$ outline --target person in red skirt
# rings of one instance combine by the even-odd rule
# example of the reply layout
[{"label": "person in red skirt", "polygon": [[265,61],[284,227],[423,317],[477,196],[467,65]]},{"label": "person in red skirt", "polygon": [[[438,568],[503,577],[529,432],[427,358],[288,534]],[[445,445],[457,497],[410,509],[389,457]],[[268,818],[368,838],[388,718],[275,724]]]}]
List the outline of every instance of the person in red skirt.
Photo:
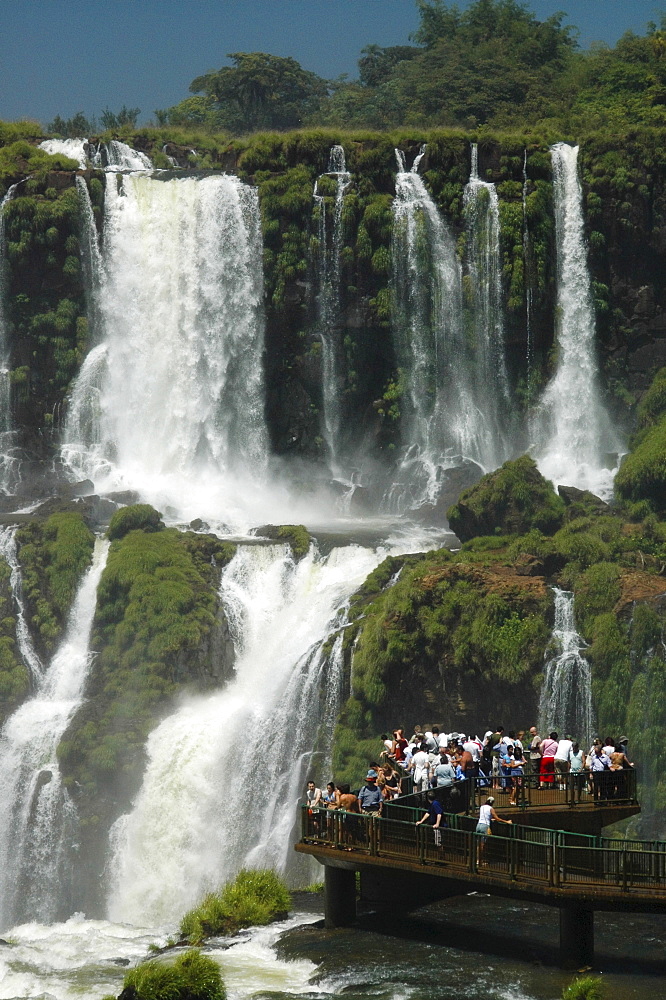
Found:
[{"label": "person in red skirt", "polygon": [[557,732],[551,732],[549,737],[544,738],[540,745],[541,756],[540,767],[540,787],[549,787],[553,785],[554,779],[555,765],[554,760],[558,745],[558,736]]}]

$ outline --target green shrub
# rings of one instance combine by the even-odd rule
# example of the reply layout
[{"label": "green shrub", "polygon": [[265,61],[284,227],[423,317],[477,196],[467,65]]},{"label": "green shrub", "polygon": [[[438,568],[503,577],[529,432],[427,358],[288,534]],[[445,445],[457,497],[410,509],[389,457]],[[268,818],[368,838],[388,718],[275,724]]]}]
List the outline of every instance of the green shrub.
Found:
[{"label": "green shrub", "polygon": [[563,991],[562,996],[562,1000],[603,1000],[604,994],[602,987],[602,981],[599,977],[591,976],[585,976],[575,979]]},{"label": "green shrub", "polygon": [[164,524],[161,519],[162,515],[151,506],[147,504],[136,504],[121,508],[112,515],[107,533],[109,540],[115,540],[124,537],[129,531],[140,530],[151,532],[163,530]]},{"label": "green shrub", "polygon": [[507,462],[499,469],[486,475],[476,484],[462,493],[457,503],[448,510],[447,515],[450,527],[463,542],[475,536],[499,534],[522,534],[535,528],[548,534],[555,531],[562,522],[564,515],[564,503],[538,470],[535,461],[526,455],[514,461]]},{"label": "green shrub", "polygon": [[291,548],[294,559],[298,562],[308,553],[311,541],[311,537],[306,527],[302,525],[282,525],[278,526],[270,525],[266,525],[257,529],[257,535],[287,543]]},{"label": "green shrub", "polygon": [[197,943],[210,936],[230,935],[245,927],[267,924],[276,917],[287,912],[291,904],[291,896],[285,884],[275,872],[265,869],[261,870],[241,870],[233,882],[229,883],[219,892],[208,894],[197,907],[185,914],[180,925],[181,936],[188,938],[192,943]]},{"label": "green shrub", "polygon": [[119,1000],[225,1000],[226,994],[219,967],[215,961],[203,955],[196,949],[192,949],[177,957],[173,963],[153,960],[141,964],[126,974]]},{"label": "green shrub", "polygon": [[642,429],[656,425],[666,413],[666,366],[657,372],[650,387],[642,398],[637,411],[637,426]]},{"label": "green shrub", "polygon": [[640,436],[634,448],[623,460],[615,479],[615,488],[620,497],[633,502],[647,500],[659,511],[666,511],[666,417],[662,417],[660,422],[650,427]]},{"label": "green shrub", "polygon": [[54,513],[46,521],[34,520],[19,528],[16,535],[19,561],[22,567],[24,596],[31,622],[35,628],[41,650],[47,654],[52,652],[63,631],[80,579],[90,562],[94,543],[94,536],[80,514],[72,512]]}]

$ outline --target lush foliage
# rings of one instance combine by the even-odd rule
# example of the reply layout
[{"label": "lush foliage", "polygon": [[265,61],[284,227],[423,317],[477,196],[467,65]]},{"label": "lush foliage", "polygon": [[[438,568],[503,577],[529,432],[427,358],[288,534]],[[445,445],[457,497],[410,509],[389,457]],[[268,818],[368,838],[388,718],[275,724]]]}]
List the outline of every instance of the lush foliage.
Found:
[{"label": "lush foliage", "polygon": [[449,524],[463,542],[477,535],[482,535],[526,532],[533,528],[547,532],[554,530],[562,521],[564,514],[564,503],[538,470],[535,461],[526,455],[514,461],[507,462],[499,469],[484,476],[479,483],[462,493],[456,505],[452,506],[447,513]]},{"label": "lush foliage", "polygon": [[129,531],[140,530],[149,532],[162,530],[164,525],[161,519],[161,514],[148,504],[135,504],[120,508],[112,515],[107,533],[109,539],[113,541],[124,537]]},{"label": "lush foliage", "polygon": [[173,962],[153,960],[140,964],[125,975],[119,1000],[225,1000],[226,993],[221,976],[219,965],[212,959],[203,955],[197,949],[191,949],[178,956]]},{"label": "lush foliage", "polygon": [[631,452],[626,456],[616,477],[615,485],[619,496],[631,501],[648,501],[656,511],[666,511],[666,368],[662,368],[656,375],[650,388],[641,401],[637,414],[639,431],[633,439]]},{"label": "lush foliage", "polygon": [[82,808],[89,821],[103,805],[97,798],[100,786],[133,787],[140,777],[145,741],[160,711],[184,687],[196,690],[214,685],[225,668],[217,640],[220,627],[217,591],[220,570],[234,554],[235,548],[212,536],[179,532],[173,528],[154,532],[155,518],[147,517],[148,530],[132,530],[112,543],[100,584],[91,647],[97,651],[88,687],[89,698],[72,720],[58,750],[66,780],[82,800]]},{"label": "lush foliage", "polygon": [[23,590],[29,619],[42,651],[47,654],[52,652],[64,629],[80,578],[90,562],[95,537],[80,515],[70,512],[53,514],[46,521],[34,520],[18,529],[17,536],[18,556],[23,570]]},{"label": "lush foliage", "polygon": [[304,525],[282,525],[278,526],[270,525],[266,525],[257,529],[257,535],[287,543],[290,547],[295,560],[299,561],[308,553],[311,542],[311,537]]},{"label": "lush foliage", "polygon": [[563,991],[562,996],[562,1000],[604,1000],[604,994],[601,978],[594,976],[582,976],[573,980]]},{"label": "lush foliage", "polygon": [[233,934],[245,927],[265,924],[288,911],[291,905],[291,896],[284,882],[274,871],[266,869],[254,870],[241,870],[234,880],[215,893],[208,894],[197,907],[187,913],[182,919],[180,928],[182,936],[187,938],[193,943],[198,943],[207,937]]},{"label": "lush foliage", "polygon": [[29,691],[30,685],[29,672],[18,653],[16,638],[16,614],[10,582],[11,570],[5,559],[0,559],[0,720],[4,720],[21,702]]}]

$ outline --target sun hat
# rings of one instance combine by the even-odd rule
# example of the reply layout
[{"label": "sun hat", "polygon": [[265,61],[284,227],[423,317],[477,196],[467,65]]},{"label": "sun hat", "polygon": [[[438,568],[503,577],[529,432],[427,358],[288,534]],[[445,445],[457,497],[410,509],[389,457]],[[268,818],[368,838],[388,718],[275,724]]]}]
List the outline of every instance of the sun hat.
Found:
[{"label": "sun hat", "polygon": [[376,780],[377,778],[377,772],[373,769],[371,769],[367,771],[366,780]]}]

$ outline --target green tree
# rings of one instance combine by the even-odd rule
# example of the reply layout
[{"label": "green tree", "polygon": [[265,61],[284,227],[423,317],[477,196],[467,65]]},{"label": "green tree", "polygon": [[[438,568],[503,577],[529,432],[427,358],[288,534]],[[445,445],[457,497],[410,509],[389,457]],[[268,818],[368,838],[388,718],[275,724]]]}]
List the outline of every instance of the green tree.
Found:
[{"label": "green tree", "polygon": [[97,132],[97,122],[95,118],[88,119],[81,110],[69,119],[63,119],[60,115],[56,115],[53,121],[47,125],[46,130],[49,134],[64,138],[71,138],[86,137]]},{"label": "green tree", "polygon": [[228,54],[234,64],[196,78],[190,85],[190,91],[195,94],[203,94],[211,100],[213,108],[221,113],[221,123],[237,133],[268,129],[284,130],[298,127],[314,112],[327,92],[327,83],[315,74],[302,68],[296,60],[258,52]]},{"label": "green tree", "polygon": [[107,108],[101,113],[101,119],[102,127],[107,130],[113,130],[125,127],[136,128],[138,117],[141,112],[141,108],[129,108],[124,104],[121,109],[116,114]]}]

